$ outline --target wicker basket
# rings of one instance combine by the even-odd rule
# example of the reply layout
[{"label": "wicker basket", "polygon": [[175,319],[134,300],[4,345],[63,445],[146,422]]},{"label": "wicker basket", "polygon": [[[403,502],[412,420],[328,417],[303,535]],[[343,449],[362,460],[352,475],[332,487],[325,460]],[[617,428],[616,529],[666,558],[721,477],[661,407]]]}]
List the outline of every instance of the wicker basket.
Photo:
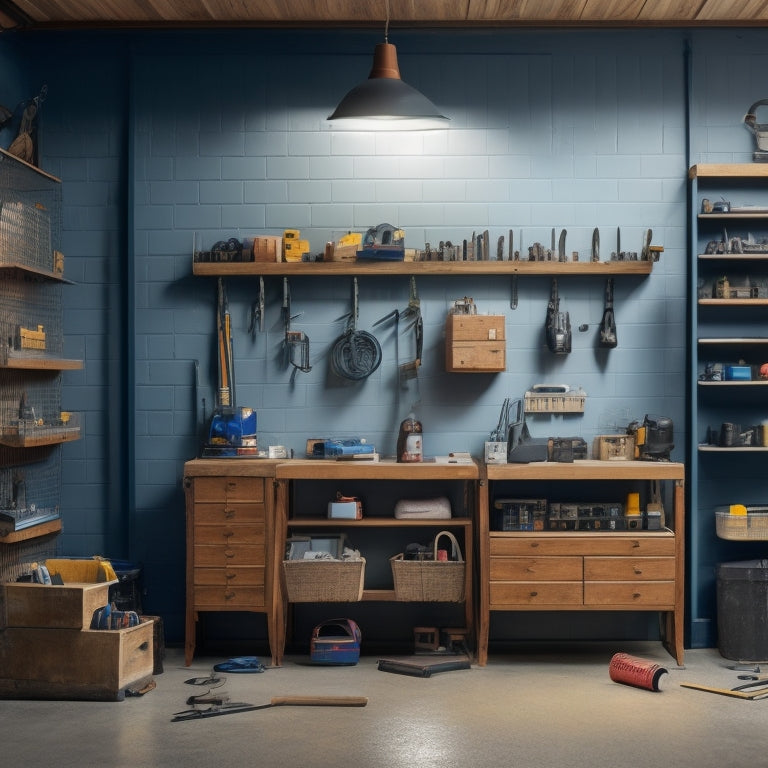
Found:
[{"label": "wicker basket", "polygon": [[718,537],[727,540],[768,540],[768,507],[744,507],[740,505],[731,505],[737,508],[738,513],[733,513],[730,507],[719,507],[715,509],[716,519],[716,532]]},{"label": "wicker basket", "polygon": [[362,600],[365,566],[365,558],[357,560],[293,560],[283,561],[285,591],[288,602],[356,602]]},{"label": "wicker basket", "polygon": [[[457,541],[454,535],[448,531],[442,531],[434,538],[434,560],[405,560],[403,552],[390,558],[393,576],[395,597],[397,601],[441,602],[460,602],[464,601],[465,575],[465,564]],[[437,560],[438,543],[441,537],[447,537],[451,540],[453,560],[443,561]]]}]

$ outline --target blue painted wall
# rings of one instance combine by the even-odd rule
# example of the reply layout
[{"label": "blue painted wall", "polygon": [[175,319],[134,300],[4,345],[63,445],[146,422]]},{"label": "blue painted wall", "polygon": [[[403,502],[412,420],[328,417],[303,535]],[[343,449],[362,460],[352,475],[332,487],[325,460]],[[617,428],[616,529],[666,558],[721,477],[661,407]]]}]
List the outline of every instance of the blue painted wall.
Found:
[{"label": "blue painted wall", "polygon": [[[751,151],[740,117],[759,92],[762,34],[753,32],[734,65],[747,64],[755,81],[742,99],[715,70],[723,87],[710,96],[711,71],[738,31],[690,35],[683,30],[578,32],[392,32],[403,78],[429,95],[452,122],[449,131],[399,135],[343,133],[324,120],[347,89],[367,75],[376,34],[349,30],[319,32],[40,33],[0,37],[0,60],[19,62],[50,89],[41,125],[43,167],[63,179],[65,272],[76,284],[65,292],[67,355],[85,359],[85,370],[65,376],[64,404],[84,415],[84,439],[64,447],[63,544],[68,554],[101,553],[142,563],[146,583],[145,610],[163,615],[170,643],[182,638],[184,599],[183,463],[197,454],[202,400],[213,403],[215,281],[190,275],[194,236],[206,247],[219,238],[299,229],[318,253],[330,238],[387,221],[404,228],[408,247],[464,238],[488,228],[492,240],[514,228],[516,241],[549,243],[551,227],[568,229],[567,249],[587,258],[593,227],[600,226],[603,253],[615,250],[614,233],[621,226],[622,249],[639,251],[647,227],[665,251],[651,276],[616,280],[617,350],[595,348],[605,289],[602,278],[560,278],[560,299],[574,326],[573,353],[558,358],[547,351],[542,334],[550,281],[535,276],[520,279],[518,308],[510,308],[511,281],[493,278],[423,278],[418,283],[425,323],[425,358],[418,381],[399,387],[396,365],[411,356],[408,336],[376,329],[385,356],[379,371],[362,383],[342,384],[329,375],[327,354],[350,308],[351,280],[301,277],[290,281],[294,325],[310,337],[312,371],[291,376],[282,356],[281,280],[268,277],[266,332],[252,336],[247,327],[256,281],[229,280],[239,403],[257,408],[261,445],[281,443],[301,455],[308,436],[363,434],[383,453],[393,453],[398,423],[413,406],[424,424],[427,454],[466,449],[478,455],[506,396],[519,397],[534,383],[553,380],[583,387],[589,395],[584,416],[532,420],[534,435],[579,434],[588,440],[651,412],[674,418],[677,461],[686,457],[686,170],[691,162],[710,161],[730,147]],[[507,372],[496,375],[457,375],[444,372],[443,325],[452,300],[472,295],[481,312],[507,316]],[[360,328],[365,328],[408,301],[407,278],[360,278]],[[554,635],[621,634],[628,618],[607,622],[583,614],[565,630],[559,617],[546,629]],[[688,127],[686,51],[694,49],[693,126]],[[500,638],[524,634],[535,616],[493,628]],[[0,101],[18,86],[2,72]]]}]

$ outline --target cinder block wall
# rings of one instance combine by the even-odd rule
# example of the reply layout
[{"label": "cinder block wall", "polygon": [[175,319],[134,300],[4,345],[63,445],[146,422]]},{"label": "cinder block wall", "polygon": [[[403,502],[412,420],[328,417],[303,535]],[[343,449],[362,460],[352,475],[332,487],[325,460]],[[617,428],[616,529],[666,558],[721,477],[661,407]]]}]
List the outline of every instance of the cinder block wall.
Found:
[{"label": "cinder block wall", "polygon": [[[602,254],[613,251],[618,226],[623,250],[640,250],[646,228],[665,251],[650,277],[618,277],[615,288],[619,348],[600,351],[595,344],[605,288],[604,278],[564,277],[559,282],[562,309],[571,313],[573,353],[557,358],[545,348],[543,327],[550,283],[545,277],[520,278],[517,308],[511,309],[511,278],[419,278],[425,329],[424,363],[417,382],[398,383],[397,365],[412,356],[411,336],[374,322],[408,303],[408,278],[360,278],[360,328],[376,331],[384,358],[375,374],[361,383],[340,382],[330,375],[327,356],[350,308],[352,279],[300,277],[290,281],[294,326],[309,335],[312,372],[292,375],[283,358],[282,280],[266,278],[266,331],[248,333],[249,310],[259,288],[256,280],[227,281],[233,323],[238,403],[257,409],[261,444],[280,443],[301,455],[307,436],[363,435],[385,454],[393,453],[398,423],[414,406],[424,425],[427,454],[481,450],[505,397],[520,397],[534,382],[555,381],[583,387],[588,395],[585,415],[532,420],[534,435],[577,434],[588,440],[651,412],[672,416],[676,427],[676,460],[685,454],[687,112],[685,34],[682,30],[545,33],[481,32],[392,32],[403,78],[429,95],[452,121],[449,131],[399,135],[342,133],[324,120],[344,93],[367,75],[377,34],[351,31],[84,34],[42,33],[17,52],[49,86],[41,150],[46,169],[63,177],[66,273],[77,284],[66,291],[67,354],[85,359],[85,370],[65,378],[65,405],[84,414],[84,440],[65,447],[64,544],[69,554],[100,553],[139,561],[145,569],[145,609],[163,615],[170,641],[182,639],[184,597],[183,463],[197,454],[204,399],[208,415],[214,401],[215,280],[191,277],[193,238],[208,246],[218,239],[299,228],[317,253],[332,236],[386,222],[405,228],[408,247],[466,238],[488,228],[492,241],[513,229],[516,244],[549,243],[551,228],[567,230],[567,250],[588,259],[592,228],[600,227]],[[480,311],[507,317],[507,372],[495,375],[452,375],[444,372],[443,324],[453,300],[472,295]],[[78,57],[62,53],[73,41],[80,44]]]}]

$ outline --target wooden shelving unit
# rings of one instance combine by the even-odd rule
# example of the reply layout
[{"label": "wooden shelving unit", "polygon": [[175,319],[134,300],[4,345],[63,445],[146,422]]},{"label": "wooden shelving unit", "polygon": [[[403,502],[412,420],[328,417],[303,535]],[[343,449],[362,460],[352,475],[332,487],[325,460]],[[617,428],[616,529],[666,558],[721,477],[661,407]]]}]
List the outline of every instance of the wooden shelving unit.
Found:
[{"label": "wooden shelving unit", "polygon": [[[768,234],[768,164],[762,163],[696,164],[689,169],[691,197],[690,226],[690,294],[698,299],[691,302],[689,319],[691,359],[689,476],[691,573],[690,596],[690,647],[711,647],[717,643],[717,613],[715,575],[718,563],[739,558],[738,546],[717,537],[715,507],[735,503],[762,503],[768,489],[764,483],[768,448],[758,445],[733,446],[713,444],[723,440],[718,433],[726,423],[740,432],[748,432],[768,418],[763,388],[768,384],[753,373],[768,360],[768,329],[764,316],[768,301],[764,294],[768,278],[768,252],[763,252]],[[741,365],[752,367],[751,381],[709,381],[711,366]],[[755,298],[713,298],[717,281],[725,276],[731,285],[755,287]],[[729,212],[702,213],[703,200],[729,202]],[[735,252],[705,253],[710,250]]]},{"label": "wooden shelving unit", "polygon": [[[59,514],[61,474],[61,444],[79,439],[80,429],[78,419],[65,416],[61,409],[61,376],[63,372],[83,369],[83,362],[62,357],[63,345],[61,289],[72,282],[63,277],[64,256],[59,251],[61,240],[61,183],[59,179],[0,149],[0,350],[0,399],[2,406],[0,417],[0,508],[4,513],[3,531],[11,530],[0,538],[0,544],[23,544],[17,550],[22,552],[26,543],[62,530],[61,519],[49,519]],[[31,329],[39,329],[39,335],[20,335]],[[17,564],[10,562],[6,565],[13,571]]]}]

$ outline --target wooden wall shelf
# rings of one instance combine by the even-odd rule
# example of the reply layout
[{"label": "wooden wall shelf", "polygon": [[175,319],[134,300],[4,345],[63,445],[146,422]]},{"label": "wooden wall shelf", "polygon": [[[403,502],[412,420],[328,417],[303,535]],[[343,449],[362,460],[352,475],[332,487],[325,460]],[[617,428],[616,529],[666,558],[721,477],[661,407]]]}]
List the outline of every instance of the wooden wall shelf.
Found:
[{"label": "wooden wall shelf", "polygon": [[197,276],[334,276],[355,275],[359,276],[428,275],[462,276],[501,275],[515,276],[532,275],[558,276],[565,275],[646,275],[651,274],[654,262],[645,260],[600,262],[582,261],[577,262],[505,261],[452,262],[421,261],[417,262],[318,262],[297,263],[275,262],[241,262],[221,263],[193,262],[193,274]]}]

